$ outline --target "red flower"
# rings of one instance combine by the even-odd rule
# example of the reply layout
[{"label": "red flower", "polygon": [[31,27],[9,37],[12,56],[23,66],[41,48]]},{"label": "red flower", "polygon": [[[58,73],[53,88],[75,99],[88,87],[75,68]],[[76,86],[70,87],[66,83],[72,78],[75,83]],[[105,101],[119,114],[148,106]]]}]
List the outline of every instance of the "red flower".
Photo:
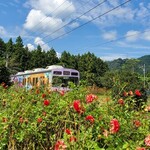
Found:
[{"label": "red flower", "polygon": [[58,140],[55,145],[54,150],[66,150],[67,146],[65,144],[63,140]]},{"label": "red flower", "polygon": [[141,126],[141,122],[138,120],[134,120],[133,122],[134,126],[138,128],[139,127]]},{"label": "red flower", "polygon": [[136,150],[147,150],[143,147],[137,147]]},{"label": "red flower", "polygon": [[38,118],[37,121],[39,123],[43,122],[42,121],[42,118]]},{"label": "red flower", "polygon": [[119,131],[120,127],[119,121],[116,119],[112,119],[110,122],[110,132],[113,133],[117,133]]},{"label": "red flower", "polygon": [[120,105],[124,105],[124,101],[121,97],[118,101],[118,102]]},{"label": "red flower", "polygon": [[141,94],[139,90],[135,90],[135,95],[140,97],[141,95]]},{"label": "red flower", "polygon": [[150,146],[150,135],[148,135],[145,139],[144,141],[146,146]]},{"label": "red flower", "polygon": [[64,90],[58,92],[61,94],[59,95],[64,96],[65,92]]},{"label": "red flower", "polygon": [[70,138],[70,142],[76,142],[77,139],[75,138],[77,137],[71,136]]},{"label": "red flower", "polygon": [[44,105],[47,106],[51,103],[50,102],[49,100],[44,100]]},{"label": "red flower", "polygon": [[66,129],[65,132],[69,135],[71,135],[71,130],[70,129]]},{"label": "red flower", "polygon": [[128,96],[128,93],[124,91],[123,94],[124,97]]},{"label": "red flower", "polygon": [[97,99],[97,96],[93,94],[90,94],[86,96],[86,102],[89,103],[93,102],[93,100]]},{"label": "red flower", "polygon": [[84,109],[81,105],[80,100],[76,100],[73,102],[73,106],[76,111],[80,114],[82,114],[84,111]]},{"label": "red flower", "polygon": [[42,98],[45,98],[46,96],[47,95],[43,93],[42,96]]},{"label": "red flower", "polygon": [[88,115],[87,117],[86,115],[86,120],[92,122],[90,123],[94,123],[94,117],[92,115]]}]

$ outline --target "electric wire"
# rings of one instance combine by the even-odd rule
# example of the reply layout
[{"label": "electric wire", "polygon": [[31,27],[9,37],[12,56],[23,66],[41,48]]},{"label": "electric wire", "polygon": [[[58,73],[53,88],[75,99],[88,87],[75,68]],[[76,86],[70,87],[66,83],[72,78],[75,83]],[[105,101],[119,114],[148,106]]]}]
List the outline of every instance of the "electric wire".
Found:
[{"label": "electric wire", "polygon": [[[79,19],[86,14],[95,9],[99,6],[106,2],[108,0],[105,0],[99,3],[95,6],[90,9],[79,16],[67,23],[61,27],[54,31],[50,34],[47,35],[42,38],[43,39],[44,39],[50,36],[60,30],[67,26],[75,21]],[[39,39],[39,41],[40,41],[40,40]],[[38,41],[37,40],[37,42],[38,42]]]},{"label": "electric wire", "polygon": [[82,27],[95,20],[113,11],[116,9],[117,9],[122,6],[131,1],[132,0],[128,0],[124,2],[111,9],[100,15],[96,17],[95,17],[92,19],[88,21],[83,24],[82,24],[79,26],[61,35],[49,41],[44,43],[45,44],[40,45],[42,46],[46,45],[46,44],[56,40],[60,38],[60,37],[64,37],[63,36],[72,32]]},{"label": "electric wire", "polygon": [[147,30],[137,33],[129,35],[126,35],[121,37],[114,40],[111,40],[103,43],[97,44],[93,46],[90,47],[95,47],[107,44],[119,41],[126,38],[131,37],[142,34],[143,33],[150,32],[150,28],[149,30]]},{"label": "electric wire", "polygon": [[[40,22],[40,23],[35,25],[35,27],[41,23],[47,18],[51,15],[47,15],[44,20],[44,17]],[[84,2],[84,6],[88,4],[91,0],[88,0],[85,4]],[[64,10],[68,9],[72,4],[72,2],[69,6],[68,4],[68,8],[67,6]],[[35,36],[40,36],[44,33],[42,32],[38,34]],[[63,3],[55,9],[60,8],[60,6],[61,6],[65,3]],[[69,18],[67,17],[71,15],[68,15],[64,18],[63,19]],[[31,32],[31,33],[35,33],[37,31],[33,32],[35,31]],[[29,41],[30,40],[26,40],[25,42]],[[57,24],[56,22],[53,26]],[[66,2],[68,0],[64,1]],[[54,9],[53,13],[55,11]],[[56,14],[55,18],[57,16]],[[44,38],[46,38],[45,36]],[[82,7],[83,7],[83,6],[82,5]],[[62,12],[63,14],[63,11]],[[39,29],[40,31],[40,28]],[[37,42],[38,42],[38,41],[37,40]]]},{"label": "electric wire", "polygon": [[[50,15],[45,16],[43,19],[41,19],[39,23],[34,26],[35,30],[29,32],[31,32],[31,34],[35,33],[37,29],[40,29],[35,27],[37,27],[45,20],[50,16]],[[65,4],[68,0],[66,0],[62,3],[51,12],[51,15],[56,11],[57,10]],[[71,4],[66,8],[65,9],[69,8],[72,4]],[[26,40],[25,42],[29,41],[30,40]]]}]

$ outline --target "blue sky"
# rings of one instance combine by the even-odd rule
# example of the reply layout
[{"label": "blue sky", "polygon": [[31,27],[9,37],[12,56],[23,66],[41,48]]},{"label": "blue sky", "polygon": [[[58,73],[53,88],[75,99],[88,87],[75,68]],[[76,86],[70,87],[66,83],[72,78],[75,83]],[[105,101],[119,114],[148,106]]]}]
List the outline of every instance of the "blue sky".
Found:
[{"label": "blue sky", "polygon": [[[37,47],[38,44],[46,51],[53,47],[59,55],[65,50],[75,55],[79,54],[83,54],[89,51],[104,60],[111,60],[119,58],[138,58],[145,55],[150,55],[150,0],[132,0],[123,5],[117,9],[112,10],[112,9],[129,0],[125,0],[55,0],[0,0],[0,36],[6,43],[11,37],[15,43],[16,37],[21,36],[23,40],[24,44],[28,46],[30,50],[32,50]],[[102,16],[98,18],[101,14]]]}]

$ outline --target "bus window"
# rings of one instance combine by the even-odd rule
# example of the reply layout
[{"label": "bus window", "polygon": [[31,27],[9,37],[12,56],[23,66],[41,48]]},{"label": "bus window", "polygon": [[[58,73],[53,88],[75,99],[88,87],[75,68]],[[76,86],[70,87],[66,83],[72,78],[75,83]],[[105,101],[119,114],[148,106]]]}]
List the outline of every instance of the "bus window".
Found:
[{"label": "bus window", "polygon": [[57,76],[53,76],[52,82],[52,86],[55,87],[67,87],[68,86],[68,82],[72,82],[77,85],[78,83],[78,78],[76,77],[63,77]]},{"label": "bus window", "polygon": [[62,72],[60,71],[54,71],[53,74],[56,75],[62,75]]},{"label": "bus window", "polygon": [[78,76],[78,72],[71,72],[71,75],[76,76]]},{"label": "bus window", "polygon": [[63,71],[63,75],[70,75],[70,71]]}]

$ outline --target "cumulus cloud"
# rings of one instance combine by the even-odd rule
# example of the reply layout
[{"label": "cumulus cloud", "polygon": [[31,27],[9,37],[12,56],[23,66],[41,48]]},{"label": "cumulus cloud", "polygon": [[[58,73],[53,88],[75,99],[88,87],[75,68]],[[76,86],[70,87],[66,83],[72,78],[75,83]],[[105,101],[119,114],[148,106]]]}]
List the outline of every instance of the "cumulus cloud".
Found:
[{"label": "cumulus cloud", "polygon": [[40,10],[46,15],[57,16],[61,16],[63,13],[63,15],[66,14],[71,13],[75,11],[75,8],[73,4],[69,0],[65,1],[67,0],[50,0],[52,1],[46,0],[29,0],[26,2],[26,6],[30,6],[33,9]]},{"label": "cumulus cloud", "polygon": [[36,45],[40,45],[42,49],[46,51],[50,49],[50,47],[41,39],[43,38],[37,37],[36,37],[34,41],[35,46]]},{"label": "cumulus cloud", "polygon": [[25,28],[29,30],[38,32],[43,33],[46,35],[47,35],[51,34],[52,37],[58,35],[56,34],[60,34],[64,33],[64,30],[62,29],[58,31],[60,32],[55,32],[55,34],[53,34],[52,35],[53,31],[57,30],[60,26],[60,24],[63,25],[63,24],[62,20],[57,18],[47,17],[44,15],[42,11],[38,10],[36,10],[32,9],[29,13],[26,19],[26,21],[24,25]]},{"label": "cumulus cloud", "polygon": [[115,31],[110,31],[105,33],[101,36],[106,40],[115,40],[117,37],[117,32]]},{"label": "cumulus cloud", "polygon": [[[50,0],[52,1],[46,0],[28,0],[25,5],[31,8],[31,10],[28,14],[26,18],[26,20],[24,24],[24,28],[33,32],[44,34],[52,38],[63,34],[65,33],[65,28],[62,27],[69,22],[71,18],[66,18],[66,19],[63,17],[74,12],[75,10],[73,3],[68,0]],[[72,26],[77,26],[77,24],[72,24]]]},{"label": "cumulus cloud", "polygon": [[29,43],[30,44],[27,44],[28,49],[31,51],[35,49],[34,45],[33,45]]}]

